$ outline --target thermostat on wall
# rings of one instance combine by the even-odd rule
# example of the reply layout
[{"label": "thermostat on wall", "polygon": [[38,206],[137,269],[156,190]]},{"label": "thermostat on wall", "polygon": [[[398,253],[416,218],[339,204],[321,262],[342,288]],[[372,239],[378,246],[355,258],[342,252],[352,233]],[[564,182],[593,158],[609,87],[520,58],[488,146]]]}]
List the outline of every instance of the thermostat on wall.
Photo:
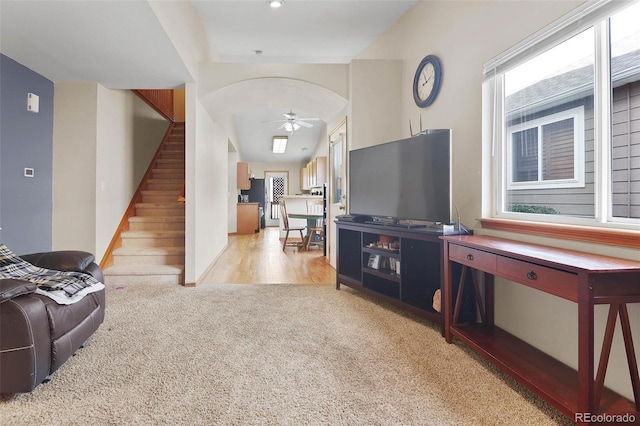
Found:
[{"label": "thermostat on wall", "polygon": [[24,168],[24,176],[27,177],[34,177],[34,169],[32,168]]}]

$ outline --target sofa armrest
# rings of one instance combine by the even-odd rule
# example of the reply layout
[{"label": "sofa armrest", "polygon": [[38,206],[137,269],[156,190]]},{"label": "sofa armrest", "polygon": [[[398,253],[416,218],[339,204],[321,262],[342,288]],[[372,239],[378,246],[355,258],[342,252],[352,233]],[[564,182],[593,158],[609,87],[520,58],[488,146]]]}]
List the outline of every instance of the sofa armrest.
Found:
[{"label": "sofa armrest", "polygon": [[46,252],[23,255],[20,256],[22,259],[36,266],[48,269],[63,271],[77,271],[81,272],[94,262],[95,258],[91,253],[80,251],[54,251],[50,252]]},{"label": "sofa armrest", "polygon": [[0,279],[0,304],[6,301],[25,294],[30,294],[36,292],[36,285],[32,283],[26,281],[13,279]]}]

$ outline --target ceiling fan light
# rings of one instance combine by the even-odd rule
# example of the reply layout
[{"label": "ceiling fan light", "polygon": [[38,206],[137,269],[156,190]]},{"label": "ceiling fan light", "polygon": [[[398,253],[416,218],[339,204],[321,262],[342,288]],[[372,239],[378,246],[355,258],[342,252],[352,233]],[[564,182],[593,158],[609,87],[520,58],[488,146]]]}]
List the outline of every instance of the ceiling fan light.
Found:
[{"label": "ceiling fan light", "polygon": [[268,3],[271,8],[279,8],[284,5],[284,0],[268,0]]},{"label": "ceiling fan light", "polygon": [[294,126],[289,122],[288,122],[284,124],[284,127],[285,131],[289,132],[293,132],[294,130]]},{"label": "ceiling fan light", "polygon": [[273,138],[272,151],[273,153],[280,154],[285,153],[288,140],[288,137],[284,136],[274,136]]},{"label": "ceiling fan light", "polygon": [[292,126],[293,126],[293,131],[300,129],[302,127],[299,124],[294,122]]}]

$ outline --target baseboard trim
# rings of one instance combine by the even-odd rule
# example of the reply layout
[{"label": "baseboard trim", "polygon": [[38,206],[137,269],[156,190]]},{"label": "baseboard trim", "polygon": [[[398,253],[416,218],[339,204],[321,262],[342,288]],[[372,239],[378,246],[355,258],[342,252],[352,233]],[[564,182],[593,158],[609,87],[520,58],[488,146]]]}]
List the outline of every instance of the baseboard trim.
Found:
[{"label": "baseboard trim", "polygon": [[196,281],[196,282],[191,285],[184,284],[186,285],[184,286],[193,287],[203,283],[202,282],[203,280],[208,274],[214,266],[224,252],[228,249],[229,243],[227,242],[224,247],[218,254],[210,264]]}]

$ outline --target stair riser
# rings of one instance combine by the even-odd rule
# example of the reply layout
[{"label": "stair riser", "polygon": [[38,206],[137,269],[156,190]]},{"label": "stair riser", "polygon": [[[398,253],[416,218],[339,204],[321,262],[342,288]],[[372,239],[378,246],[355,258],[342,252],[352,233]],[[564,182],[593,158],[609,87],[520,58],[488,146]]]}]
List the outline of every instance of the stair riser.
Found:
[{"label": "stair riser", "polygon": [[177,191],[175,194],[165,195],[148,195],[142,194],[142,201],[145,203],[169,203],[176,202],[179,194]]},{"label": "stair riser", "polygon": [[179,160],[175,162],[168,163],[157,161],[155,169],[153,169],[154,173],[156,171],[160,173],[182,173],[184,176],[184,163]]},{"label": "stair riser", "polygon": [[181,275],[164,275],[158,276],[154,275],[132,276],[127,276],[105,275],[105,285],[121,285],[152,284],[168,284],[181,285],[183,280]]},{"label": "stair riser", "polygon": [[151,223],[143,222],[129,222],[129,229],[132,231],[169,231],[171,230],[184,231],[185,227],[184,223],[176,222],[169,222],[165,223],[161,222],[149,222]]},{"label": "stair riser", "polygon": [[175,208],[165,207],[142,207],[140,208],[136,207],[136,215],[139,216],[184,216],[184,207],[180,206]]},{"label": "stair riser", "polygon": [[184,141],[179,140],[175,139],[173,140],[170,138],[165,144],[163,149],[172,150],[184,150],[184,145],[185,147]]},{"label": "stair riser", "polygon": [[152,170],[152,179],[184,179],[185,173],[184,169],[162,168],[157,168]]},{"label": "stair riser", "polygon": [[[152,177],[154,180],[158,180],[162,181],[164,179],[172,181],[174,181],[178,179],[184,180],[185,174],[184,176],[184,172],[180,173],[169,173],[155,172],[156,171],[152,172]],[[168,170],[172,170],[170,169],[165,169]]]},{"label": "stair riser", "polygon": [[184,247],[185,243],[184,237],[166,238],[129,238],[123,235],[122,240],[122,246],[125,247]]},{"label": "stair riser", "polygon": [[171,151],[161,152],[160,157],[162,159],[173,159],[180,160],[184,161],[185,157],[185,156],[184,152],[175,151],[175,152]]},{"label": "stair riser", "polygon": [[173,255],[169,254],[165,255],[114,255],[113,257],[114,265],[184,265],[184,255]]},{"label": "stair riser", "polygon": [[152,190],[172,190],[179,191],[182,189],[183,183],[165,182],[161,182],[155,181],[153,182],[148,182],[147,185],[147,189]]}]

